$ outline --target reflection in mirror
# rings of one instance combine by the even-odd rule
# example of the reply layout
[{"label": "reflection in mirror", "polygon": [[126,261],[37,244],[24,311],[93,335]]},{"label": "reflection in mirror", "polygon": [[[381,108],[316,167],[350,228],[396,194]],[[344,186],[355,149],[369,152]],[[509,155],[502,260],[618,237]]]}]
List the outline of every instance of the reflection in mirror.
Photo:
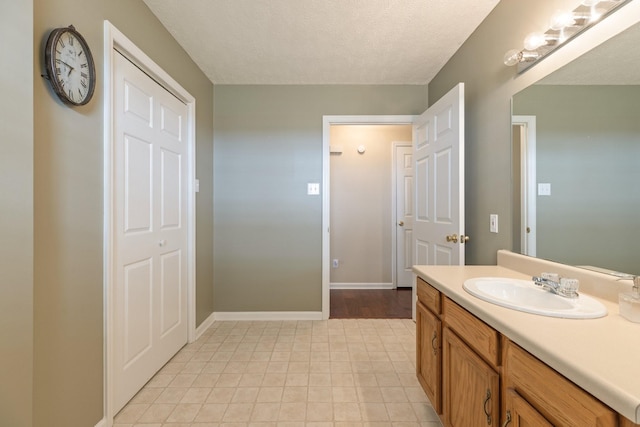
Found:
[{"label": "reflection in mirror", "polygon": [[640,39],[640,23],[632,27],[547,77],[517,94],[513,97],[514,151],[513,157],[514,189],[514,249],[523,253],[568,264],[640,275],[640,71],[640,50],[636,47]]}]

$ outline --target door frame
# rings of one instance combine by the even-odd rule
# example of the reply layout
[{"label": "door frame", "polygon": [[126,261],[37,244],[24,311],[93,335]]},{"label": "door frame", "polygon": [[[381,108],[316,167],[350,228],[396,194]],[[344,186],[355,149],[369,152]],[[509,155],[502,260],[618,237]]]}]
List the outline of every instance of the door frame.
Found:
[{"label": "door frame", "polygon": [[[536,257],[536,219],[537,209],[536,205],[537,201],[536,154],[536,116],[524,115],[514,115],[512,118],[512,126],[518,126],[522,129],[520,144],[520,172],[519,182],[521,194],[520,204],[521,208],[520,233],[521,244],[520,253]],[[530,230],[530,234],[525,231],[528,226]]]},{"label": "door frame", "polygon": [[412,147],[413,143],[412,141],[392,141],[392,188],[392,211],[391,215],[392,227],[391,233],[392,241],[392,281],[393,289],[397,289],[398,287],[397,273],[398,269],[397,256],[398,252],[397,241],[397,236],[398,232],[397,225],[398,220],[397,215],[397,168],[397,147]]},{"label": "door frame", "polygon": [[322,176],[322,256],[321,260],[322,272],[322,319],[328,319],[330,314],[330,203],[330,126],[335,125],[380,125],[385,124],[412,125],[415,115],[326,115],[323,118],[322,139],[323,137],[322,158],[323,171]]},{"label": "door frame", "polygon": [[114,308],[113,275],[114,261],[114,217],[113,210],[115,205],[114,186],[115,170],[113,150],[113,134],[114,120],[112,112],[114,103],[113,82],[114,57],[116,49],[139,68],[186,105],[188,110],[187,127],[187,200],[186,224],[187,230],[187,341],[193,342],[196,334],[195,323],[195,109],[195,98],[121,32],[107,20],[104,20],[104,70],[103,138],[104,158],[103,169],[104,175],[103,202],[104,206],[103,229],[103,309],[104,345],[103,400],[105,418],[108,427],[113,424],[113,382]]}]

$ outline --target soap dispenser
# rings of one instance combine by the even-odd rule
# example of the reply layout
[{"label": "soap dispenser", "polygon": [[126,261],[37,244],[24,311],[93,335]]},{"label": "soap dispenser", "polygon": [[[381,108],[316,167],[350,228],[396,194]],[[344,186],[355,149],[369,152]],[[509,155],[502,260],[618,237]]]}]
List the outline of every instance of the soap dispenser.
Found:
[{"label": "soap dispenser", "polygon": [[633,279],[633,287],[631,293],[619,293],[619,311],[621,316],[632,322],[640,323],[640,276],[635,276]]}]

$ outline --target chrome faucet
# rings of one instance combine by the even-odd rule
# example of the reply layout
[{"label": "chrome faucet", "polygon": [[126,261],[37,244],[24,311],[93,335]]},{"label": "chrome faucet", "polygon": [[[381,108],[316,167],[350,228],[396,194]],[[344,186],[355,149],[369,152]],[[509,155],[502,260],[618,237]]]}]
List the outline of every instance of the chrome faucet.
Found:
[{"label": "chrome faucet", "polygon": [[532,277],[534,284],[554,294],[569,298],[577,298],[579,295],[577,291],[579,287],[579,281],[576,279],[561,278],[558,274],[552,273],[542,273],[539,277],[536,276]]}]

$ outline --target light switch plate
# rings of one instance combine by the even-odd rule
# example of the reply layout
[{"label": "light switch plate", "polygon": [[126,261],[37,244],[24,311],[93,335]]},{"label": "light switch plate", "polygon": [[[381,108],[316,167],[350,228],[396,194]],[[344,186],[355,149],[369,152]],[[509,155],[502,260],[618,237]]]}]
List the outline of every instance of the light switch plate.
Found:
[{"label": "light switch plate", "polygon": [[547,196],[551,195],[551,184],[549,183],[538,183],[538,195],[541,196]]},{"label": "light switch plate", "polygon": [[320,193],[320,184],[318,183],[308,183],[308,187],[307,192],[308,195],[319,195]]},{"label": "light switch plate", "polygon": [[490,232],[493,233],[498,233],[498,215],[496,214],[490,214]]}]

